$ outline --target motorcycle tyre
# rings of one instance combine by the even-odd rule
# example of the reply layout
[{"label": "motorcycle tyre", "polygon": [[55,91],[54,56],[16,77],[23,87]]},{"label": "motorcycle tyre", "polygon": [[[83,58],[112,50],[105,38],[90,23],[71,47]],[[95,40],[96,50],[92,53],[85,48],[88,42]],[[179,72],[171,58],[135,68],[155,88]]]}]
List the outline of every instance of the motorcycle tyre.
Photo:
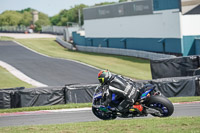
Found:
[{"label": "motorcycle tyre", "polygon": [[[166,98],[162,96],[151,96],[147,104],[148,107],[150,107],[150,104],[155,103],[159,103],[165,106],[168,110],[168,114],[167,115],[159,116],[162,117],[168,117],[172,115],[174,111],[174,107],[172,103],[170,102],[172,101],[170,101]],[[150,115],[155,116],[156,116],[158,115],[152,114]]]},{"label": "motorcycle tyre", "polygon": [[111,116],[106,116],[98,115],[97,110],[97,108],[93,107],[92,106],[92,111],[94,115],[100,119],[105,120],[113,120],[117,118],[117,115],[111,114],[109,115]]}]

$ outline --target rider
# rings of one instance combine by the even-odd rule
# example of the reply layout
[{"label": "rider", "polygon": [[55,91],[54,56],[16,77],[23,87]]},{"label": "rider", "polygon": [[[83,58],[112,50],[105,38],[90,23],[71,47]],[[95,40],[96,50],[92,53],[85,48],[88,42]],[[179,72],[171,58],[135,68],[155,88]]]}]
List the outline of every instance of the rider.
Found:
[{"label": "rider", "polygon": [[112,95],[113,93],[123,98],[122,102],[118,104],[117,109],[121,112],[127,111],[129,105],[133,105],[136,99],[137,99],[138,93],[138,89],[134,87],[134,85],[127,79],[126,79],[120,75],[115,75],[111,74],[108,70],[101,70],[98,74],[98,79],[102,86],[103,86],[108,89],[109,93],[108,97],[107,95],[107,99],[104,103],[104,106],[107,107],[109,106],[112,100]]}]

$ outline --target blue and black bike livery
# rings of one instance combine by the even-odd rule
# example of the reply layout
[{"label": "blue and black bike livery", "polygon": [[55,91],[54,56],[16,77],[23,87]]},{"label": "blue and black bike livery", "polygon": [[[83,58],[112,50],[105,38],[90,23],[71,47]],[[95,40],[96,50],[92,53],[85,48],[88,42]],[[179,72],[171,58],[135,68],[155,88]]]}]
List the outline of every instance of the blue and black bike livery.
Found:
[{"label": "blue and black bike livery", "polygon": [[106,100],[106,96],[108,95],[109,91],[104,88],[106,87],[102,86],[98,86],[95,91],[93,98],[93,102],[92,109],[94,115],[99,118],[103,120],[109,120],[114,119],[118,117],[126,118],[133,117],[139,117],[146,116],[149,114],[156,117],[168,117],[172,115],[174,111],[174,107],[172,103],[165,97],[161,95],[159,91],[156,91],[155,86],[150,84],[147,84],[149,85],[145,85],[142,89],[140,89],[138,94],[138,98],[134,104],[135,105],[129,105],[125,110],[124,112],[120,112],[117,108],[117,106],[123,99],[114,94],[112,94],[112,100],[111,104],[107,107],[104,107],[103,104]]}]

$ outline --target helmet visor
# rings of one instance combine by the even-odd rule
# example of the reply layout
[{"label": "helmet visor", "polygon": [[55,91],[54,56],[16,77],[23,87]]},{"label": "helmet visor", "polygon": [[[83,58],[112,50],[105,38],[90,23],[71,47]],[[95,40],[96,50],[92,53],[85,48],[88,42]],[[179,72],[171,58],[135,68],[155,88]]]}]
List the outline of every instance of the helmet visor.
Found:
[{"label": "helmet visor", "polygon": [[100,83],[104,83],[104,78],[98,78],[98,79]]}]

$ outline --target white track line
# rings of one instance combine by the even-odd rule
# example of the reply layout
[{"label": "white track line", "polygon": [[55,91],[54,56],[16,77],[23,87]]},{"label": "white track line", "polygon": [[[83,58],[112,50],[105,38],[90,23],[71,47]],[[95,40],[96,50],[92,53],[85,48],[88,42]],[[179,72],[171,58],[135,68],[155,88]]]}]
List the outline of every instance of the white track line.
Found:
[{"label": "white track line", "polygon": [[186,102],[174,103],[172,104],[174,105],[187,104],[196,104],[200,103],[200,101],[194,101],[192,102]]},{"label": "white track line", "polygon": [[88,111],[93,109],[91,108],[73,108],[71,109],[65,109],[51,110],[44,110],[42,111],[53,112],[70,112],[73,111],[71,112],[78,111]]},{"label": "white track line", "polygon": [[16,77],[23,81],[28,83],[36,87],[46,87],[48,86],[44,84],[37,81],[33,79],[32,79],[23,73],[12,66],[0,60],[0,66],[6,69],[7,70]]}]

